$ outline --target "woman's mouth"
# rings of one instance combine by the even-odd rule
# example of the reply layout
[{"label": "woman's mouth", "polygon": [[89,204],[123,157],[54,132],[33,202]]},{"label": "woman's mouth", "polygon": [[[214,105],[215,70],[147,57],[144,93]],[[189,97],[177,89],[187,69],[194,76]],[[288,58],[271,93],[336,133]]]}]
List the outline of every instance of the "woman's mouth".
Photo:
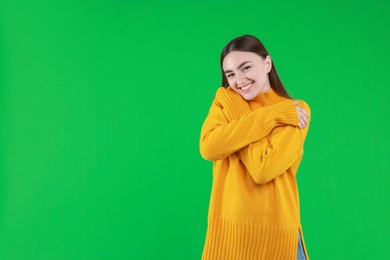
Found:
[{"label": "woman's mouth", "polygon": [[254,82],[251,82],[244,85],[245,86],[239,87],[239,88],[241,92],[248,92],[251,87],[252,87],[253,83]]}]

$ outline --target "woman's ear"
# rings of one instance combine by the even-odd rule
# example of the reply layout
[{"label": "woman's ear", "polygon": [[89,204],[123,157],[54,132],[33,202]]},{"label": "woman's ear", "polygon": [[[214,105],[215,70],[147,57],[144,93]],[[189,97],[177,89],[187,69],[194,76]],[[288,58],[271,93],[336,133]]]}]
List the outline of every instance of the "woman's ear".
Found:
[{"label": "woman's ear", "polygon": [[272,60],[270,56],[271,55],[267,55],[264,61],[265,65],[265,69],[266,73],[269,73],[271,71],[272,67]]}]

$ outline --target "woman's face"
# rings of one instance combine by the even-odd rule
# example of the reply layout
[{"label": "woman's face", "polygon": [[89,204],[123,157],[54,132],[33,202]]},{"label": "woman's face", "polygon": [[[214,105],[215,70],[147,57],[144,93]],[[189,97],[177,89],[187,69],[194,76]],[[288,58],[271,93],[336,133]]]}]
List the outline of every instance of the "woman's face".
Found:
[{"label": "woman's face", "polygon": [[269,55],[264,59],[255,53],[240,51],[233,51],[226,55],[223,61],[223,69],[230,87],[243,97],[246,100],[253,100],[260,92],[267,92],[271,88],[268,74],[272,67],[271,57]]}]

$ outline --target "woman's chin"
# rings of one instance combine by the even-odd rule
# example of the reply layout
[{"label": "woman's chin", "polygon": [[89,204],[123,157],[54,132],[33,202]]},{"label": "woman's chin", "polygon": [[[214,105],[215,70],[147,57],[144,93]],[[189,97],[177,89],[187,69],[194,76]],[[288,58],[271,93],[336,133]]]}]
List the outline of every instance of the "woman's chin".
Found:
[{"label": "woman's chin", "polygon": [[244,99],[248,101],[253,100],[257,95],[258,94],[254,91],[251,91],[246,93],[240,92],[240,94],[242,97]]},{"label": "woman's chin", "polygon": [[242,97],[244,99],[248,101],[249,101],[253,100],[256,96],[257,95],[253,95],[249,93],[247,94],[240,94]]}]

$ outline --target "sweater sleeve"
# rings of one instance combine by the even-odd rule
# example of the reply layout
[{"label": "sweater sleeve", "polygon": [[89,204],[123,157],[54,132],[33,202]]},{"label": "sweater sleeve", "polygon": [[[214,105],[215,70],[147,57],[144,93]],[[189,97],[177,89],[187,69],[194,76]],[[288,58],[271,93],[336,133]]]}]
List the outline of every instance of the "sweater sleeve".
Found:
[{"label": "sweater sleeve", "polygon": [[296,111],[295,107],[291,100],[286,100],[267,107],[257,109],[253,111],[243,113],[242,116],[237,119],[228,120],[224,113],[222,104],[216,99],[214,99],[208,114],[202,126],[200,140],[200,150],[201,154],[204,159],[213,161],[220,160],[255,142],[260,140],[268,135],[274,127],[287,124],[298,125]]},{"label": "sweater sleeve", "polygon": [[309,106],[303,101],[299,101],[299,105],[304,108],[308,112],[309,120],[307,127],[300,129],[295,126],[287,125],[274,128],[268,138],[264,138],[245,147],[238,151],[238,155],[241,160],[256,183],[261,184],[267,183],[282,174],[298,160],[303,154],[303,146],[309,127],[311,114]]}]

